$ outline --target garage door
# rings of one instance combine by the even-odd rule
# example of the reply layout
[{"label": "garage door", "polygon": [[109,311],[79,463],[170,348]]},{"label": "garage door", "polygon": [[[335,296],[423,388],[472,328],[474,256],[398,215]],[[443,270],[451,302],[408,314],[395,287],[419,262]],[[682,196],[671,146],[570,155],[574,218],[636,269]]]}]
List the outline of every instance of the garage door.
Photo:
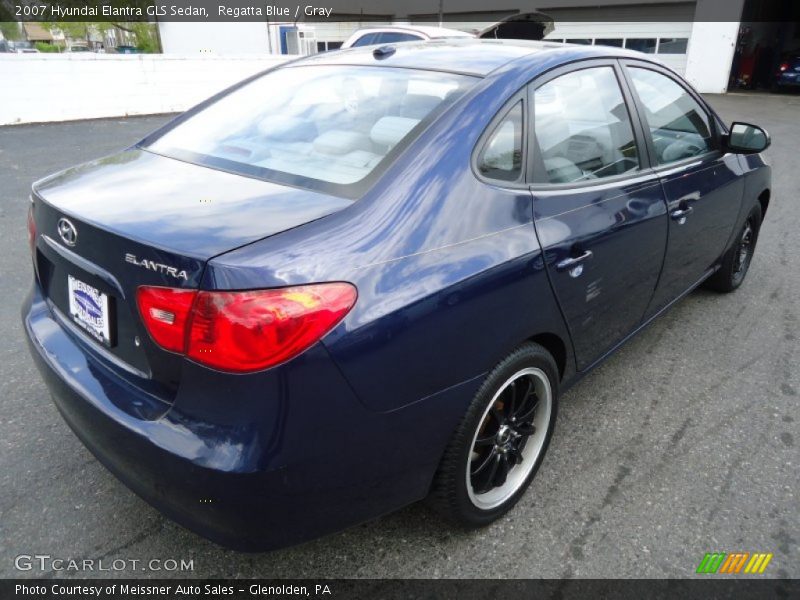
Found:
[{"label": "garage door", "polygon": [[646,5],[631,5],[612,7],[539,9],[554,19],[554,29],[545,39],[571,43],[606,45],[629,48],[651,54],[663,63],[683,75],[686,69],[687,55],[695,9],[695,2],[684,2],[672,4]]}]

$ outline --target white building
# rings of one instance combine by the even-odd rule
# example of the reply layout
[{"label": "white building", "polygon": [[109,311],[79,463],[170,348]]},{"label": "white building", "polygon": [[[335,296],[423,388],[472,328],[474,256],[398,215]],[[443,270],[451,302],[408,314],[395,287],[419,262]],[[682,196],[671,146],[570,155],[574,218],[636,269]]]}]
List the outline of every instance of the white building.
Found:
[{"label": "white building", "polygon": [[[767,24],[759,13],[766,6],[790,14],[789,3],[781,4],[781,0],[607,0],[601,4],[584,0],[541,0],[535,9],[552,17],[555,27],[546,39],[585,44],[602,44],[633,48],[649,53],[685,76],[700,92],[719,93],[727,91],[731,83],[748,86],[766,82],[782,51],[800,48],[800,24],[782,18]],[[276,54],[303,55],[337,48],[356,29],[394,23],[431,24],[439,15],[430,14],[432,3],[425,0],[405,0],[401,13],[391,6],[398,3],[370,0],[376,14],[363,16],[351,21],[302,23],[241,22],[237,23],[160,23],[163,52],[181,54]],[[444,26],[474,32],[512,14],[531,11],[533,7],[526,0],[499,0],[499,8],[487,11],[487,0],[458,0],[458,12],[446,9],[454,2],[444,1]]]}]

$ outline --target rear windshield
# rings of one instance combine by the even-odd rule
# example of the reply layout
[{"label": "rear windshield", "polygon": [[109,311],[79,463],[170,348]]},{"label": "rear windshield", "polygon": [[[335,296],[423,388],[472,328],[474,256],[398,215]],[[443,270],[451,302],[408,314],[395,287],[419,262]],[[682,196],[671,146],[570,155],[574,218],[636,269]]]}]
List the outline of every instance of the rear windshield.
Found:
[{"label": "rear windshield", "polygon": [[147,147],[153,152],[212,167],[279,182],[352,197],[390,163],[394,156],[425,127],[435,114],[475,83],[475,78],[461,75],[399,68],[344,66],[302,66],[277,69],[235,90],[167,131]]}]

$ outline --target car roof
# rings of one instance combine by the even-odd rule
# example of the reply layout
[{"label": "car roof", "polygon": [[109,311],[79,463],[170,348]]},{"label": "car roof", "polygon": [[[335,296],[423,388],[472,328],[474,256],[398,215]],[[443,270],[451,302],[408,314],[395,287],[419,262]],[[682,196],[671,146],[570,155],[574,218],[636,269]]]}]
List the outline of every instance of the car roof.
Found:
[{"label": "car roof", "polygon": [[353,34],[360,35],[371,32],[407,32],[423,34],[431,38],[454,37],[462,37],[466,38],[473,37],[471,34],[458,30],[432,26],[402,25],[392,25],[388,26],[379,26],[360,29]]},{"label": "car roof", "polygon": [[564,62],[581,59],[611,57],[648,58],[641,53],[612,47],[579,45],[542,41],[449,38],[425,41],[393,43],[387,45],[393,48],[395,52],[378,56],[374,54],[377,49],[385,46],[364,46],[319,54],[294,62],[290,66],[331,64],[346,65],[373,65],[378,64],[393,67],[443,71],[473,75],[484,76],[509,63],[523,57],[529,57],[532,67],[548,58],[560,55]]}]

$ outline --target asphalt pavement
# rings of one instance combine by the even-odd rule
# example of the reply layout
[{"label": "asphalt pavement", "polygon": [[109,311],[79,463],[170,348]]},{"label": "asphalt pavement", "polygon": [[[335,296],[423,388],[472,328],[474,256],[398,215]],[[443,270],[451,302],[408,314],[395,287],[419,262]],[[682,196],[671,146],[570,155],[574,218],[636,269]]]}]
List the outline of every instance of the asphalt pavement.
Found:
[{"label": "asphalt pavement", "polygon": [[[33,279],[25,228],[30,182],[51,172],[122,149],[167,120],[164,116],[19,126],[0,128],[0,360],[0,577],[146,576],[369,578],[438,577],[689,577],[708,551],[774,552],[764,577],[800,577],[800,459],[797,403],[800,390],[800,254],[797,250],[800,224],[800,96],[732,95],[709,97],[725,119],[751,121],[770,129],[774,143],[766,154],[773,167],[773,196],[746,283],[730,296],[700,290],[687,297],[563,397],[555,437],[536,480],[516,508],[497,524],[474,532],[452,529],[421,504],[295,548],[263,554],[244,554],[220,548],[164,518],[109,474],[78,441],[56,411],[25,347],[18,309]],[[54,571],[46,558],[45,569],[16,570],[16,556],[37,555],[127,565],[120,571]],[[192,561],[193,571],[141,570],[152,560]]]}]

